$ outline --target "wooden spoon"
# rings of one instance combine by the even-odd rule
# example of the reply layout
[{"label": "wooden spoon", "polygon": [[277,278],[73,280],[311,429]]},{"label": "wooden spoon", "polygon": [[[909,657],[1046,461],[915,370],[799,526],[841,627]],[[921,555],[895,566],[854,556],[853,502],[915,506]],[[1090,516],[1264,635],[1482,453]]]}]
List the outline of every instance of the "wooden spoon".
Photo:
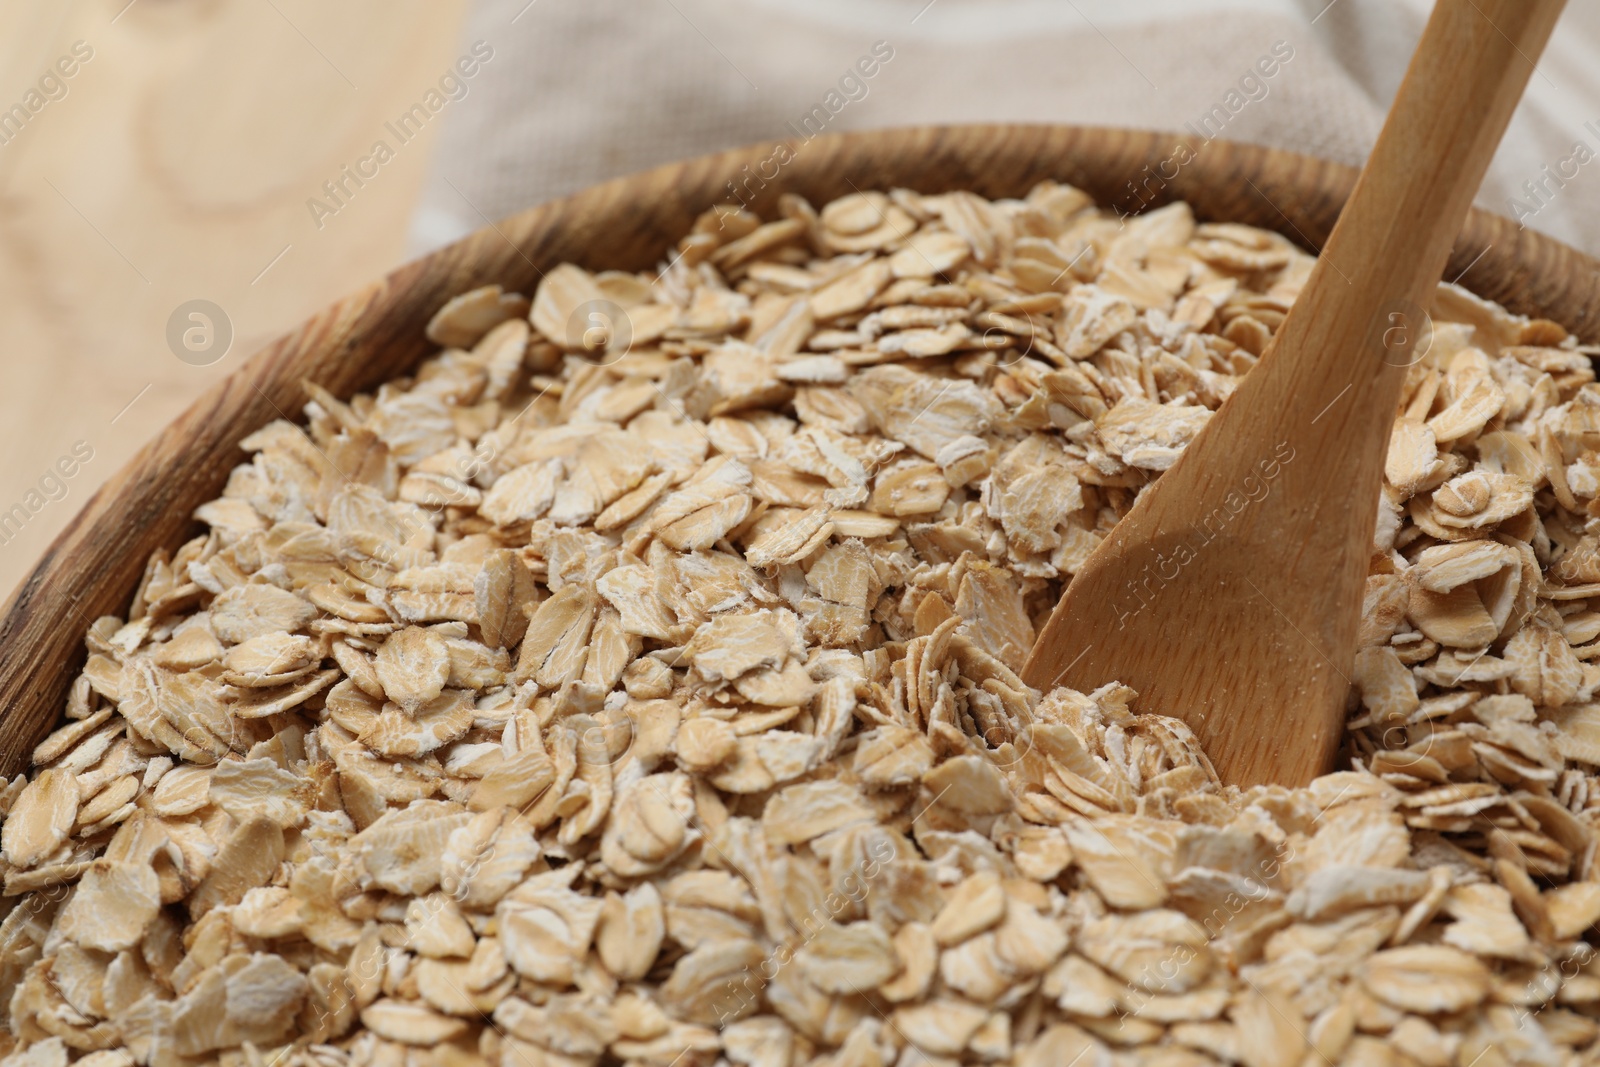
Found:
[{"label": "wooden spoon", "polygon": [[1477,188],[1565,0],[1439,0],[1363,172],[1299,297],[1257,365],[1161,479],[1141,492],[1135,505],[1075,574],[1033,649],[1022,676],[1036,688],[1068,685],[1083,691],[1117,680],[1140,692],[1140,709],[1180,717],[1194,730],[1225,782],[1300,785],[1327,770],[1340,740],[1387,449],[1408,366],[1424,356],[1431,329],[1425,310]]}]

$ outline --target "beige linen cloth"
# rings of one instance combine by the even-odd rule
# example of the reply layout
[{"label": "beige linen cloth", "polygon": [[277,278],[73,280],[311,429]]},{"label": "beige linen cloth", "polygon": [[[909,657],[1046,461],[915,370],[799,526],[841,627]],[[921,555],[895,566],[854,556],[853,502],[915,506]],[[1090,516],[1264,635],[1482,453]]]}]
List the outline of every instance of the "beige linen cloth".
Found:
[{"label": "beige linen cloth", "polygon": [[[804,0],[481,0],[469,15],[462,48],[481,40],[495,51],[460,103],[452,105],[411,231],[412,251],[420,253],[524,207],[660,163],[801,132],[804,116],[827,114],[827,132],[930,123],[1021,121],[1116,125],[1170,131],[1194,130],[1360,164],[1374,139],[1431,6],[1424,0]],[[1600,4],[1578,0],[1570,5],[1536,70],[1479,197],[1478,203],[1597,255],[1600,246]],[[849,75],[869,55],[879,61],[871,78]]]}]

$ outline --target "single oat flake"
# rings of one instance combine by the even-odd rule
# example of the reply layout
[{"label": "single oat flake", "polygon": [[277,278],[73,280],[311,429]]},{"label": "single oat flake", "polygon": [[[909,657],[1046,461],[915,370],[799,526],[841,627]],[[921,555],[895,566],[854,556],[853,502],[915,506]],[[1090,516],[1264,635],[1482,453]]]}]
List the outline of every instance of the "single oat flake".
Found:
[{"label": "single oat flake", "polygon": [[866,189],[820,207],[787,195],[769,220],[729,206],[706,213],[653,272],[551,267],[529,295],[490,285],[448,300],[426,327],[438,350],[410,375],[343,402],[311,383],[302,416],[252,433],[221,497],[196,511],[205,533],[151,559],[126,615],[96,620],[61,723],[0,793],[0,1067],[416,1067],[1074,1065],[1085,1067],[1576,1064],[1600,1058],[1600,529],[1600,399],[1587,349],[1554,323],[1515,316],[1453,285],[1438,289],[1433,346],[1410,370],[1390,441],[1339,769],[1302,789],[1223,787],[1189,730],[1121,685],[1039,693],[1017,674],[1062,585],[1247,375],[1293,302],[1314,260],[1275,233],[1196,219],[1181,202],[1119,220],[1070,187],[1045,182],[1018,200]]}]

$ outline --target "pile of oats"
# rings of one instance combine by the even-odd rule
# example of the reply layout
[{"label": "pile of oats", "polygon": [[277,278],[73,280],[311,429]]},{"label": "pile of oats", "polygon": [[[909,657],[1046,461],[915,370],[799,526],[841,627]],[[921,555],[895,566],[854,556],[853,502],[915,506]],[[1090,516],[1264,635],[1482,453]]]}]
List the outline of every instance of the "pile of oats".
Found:
[{"label": "pile of oats", "polygon": [[126,617],[97,620],[61,726],[0,796],[5,918],[0,924],[5,1067],[412,1064],[904,1067],[966,1063],[1052,1065],[1557,1064],[1593,1061],[1600,1029],[1600,859],[1600,609],[1600,396],[1587,352],[1554,323],[1514,317],[1458,288],[1441,289],[1432,347],[1410,373],[1389,456],[1343,769],[1301,789],[1225,789],[1180,721],[1130,711],[1131,690],[1034,692],[1016,674],[1061,585],[1251,368],[1287,312],[1313,261],[1278,236],[1238,225],[1198,224],[1182,203],[1120,221],[1071,188],[1046,183],[1022,200],[868,192],[814,208],[788,197],[776,222],[731,209],[708,213],[656,274],[550,270],[531,301],[493,286],[457,297],[428,327],[442,350],[410,377],[344,403],[311,385],[305,427],[279,421],[251,435],[223,496],[197,510],[209,532],[151,561]]}]

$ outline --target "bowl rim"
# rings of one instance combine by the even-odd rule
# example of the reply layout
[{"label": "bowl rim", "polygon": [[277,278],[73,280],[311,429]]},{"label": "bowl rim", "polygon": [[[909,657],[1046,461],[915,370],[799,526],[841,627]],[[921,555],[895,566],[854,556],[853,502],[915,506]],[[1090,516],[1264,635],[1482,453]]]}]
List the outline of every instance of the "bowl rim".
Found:
[{"label": "bowl rim", "polygon": [[[7,598],[0,623],[0,770],[10,775],[28,767],[33,747],[61,720],[65,698],[85,659],[84,634],[97,617],[125,613],[152,551],[173,550],[199,527],[192,510],[221,492],[243,437],[278,417],[294,422],[307,397],[301,380],[311,380],[341,398],[406,373],[431,350],[420,329],[449,296],[495,281],[530,295],[541,271],[567,258],[591,268],[643,269],[660,262],[703,210],[735,200],[769,216],[781,192],[797,192],[815,201],[855,189],[907,186],[929,193],[966,188],[989,196],[1022,194],[1047,177],[1076,185],[1121,213],[1188,199],[1200,218],[1247,222],[1280,232],[1312,252],[1321,247],[1358,173],[1354,167],[1289,151],[1217,139],[1194,145],[1189,135],[1101,126],[990,123],[873,129],[751,144],[630,174],[518,212],[408,263],[330,304],[250,356],[141,447],[85,502]],[[1600,341],[1600,261],[1496,214],[1474,208],[1455,245],[1445,278],[1472,277],[1464,286],[1515,311],[1544,314],[1588,342]]]}]

